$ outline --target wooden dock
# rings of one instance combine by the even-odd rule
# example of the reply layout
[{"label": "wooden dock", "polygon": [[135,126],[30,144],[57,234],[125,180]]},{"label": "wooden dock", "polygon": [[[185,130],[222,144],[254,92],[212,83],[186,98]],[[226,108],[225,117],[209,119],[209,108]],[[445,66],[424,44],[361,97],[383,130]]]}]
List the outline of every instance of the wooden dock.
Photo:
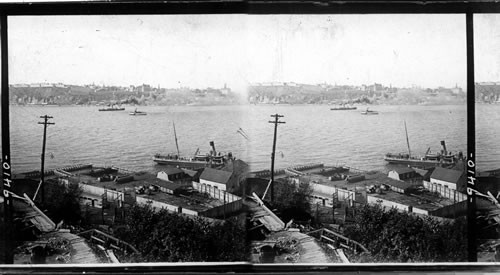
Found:
[{"label": "wooden dock", "polygon": [[71,258],[69,263],[74,264],[90,264],[101,263],[101,262],[92,249],[87,243],[84,238],[74,234],[67,232],[62,232],[56,231],[48,234],[44,236],[49,238],[53,237],[67,240],[70,244],[71,248]]}]

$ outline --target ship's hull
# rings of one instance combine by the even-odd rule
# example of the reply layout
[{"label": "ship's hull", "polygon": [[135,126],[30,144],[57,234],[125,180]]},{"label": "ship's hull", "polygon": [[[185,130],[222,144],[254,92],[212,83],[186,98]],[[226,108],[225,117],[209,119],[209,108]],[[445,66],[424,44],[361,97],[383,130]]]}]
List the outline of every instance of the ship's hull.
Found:
[{"label": "ship's hull", "polygon": [[454,162],[433,160],[419,159],[398,158],[385,157],[384,160],[391,164],[398,164],[414,166],[421,166],[428,167],[444,165],[449,165],[454,164]]},{"label": "ship's hull", "polygon": [[378,112],[361,112],[362,115],[378,115]]},{"label": "ship's hull", "polygon": [[217,167],[221,165],[219,165],[212,163],[201,161],[191,160],[193,161],[187,160],[178,160],[159,157],[153,157],[153,161],[161,165],[168,165],[182,168],[191,169],[198,169],[208,167]]},{"label": "ship's hull", "polygon": [[99,109],[99,111],[122,111],[126,109],[124,108],[116,108],[112,109]]},{"label": "ship's hull", "polygon": [[348,107],[344,108],[330,108],[330,110],[355,110],[358,108],[356,107]]}]

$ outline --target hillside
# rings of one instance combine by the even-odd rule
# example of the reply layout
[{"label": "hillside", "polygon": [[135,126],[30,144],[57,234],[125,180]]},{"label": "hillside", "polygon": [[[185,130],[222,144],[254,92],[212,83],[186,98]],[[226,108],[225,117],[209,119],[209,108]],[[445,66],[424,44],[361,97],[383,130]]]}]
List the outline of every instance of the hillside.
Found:
[{"label": "hillside", "polygon": [[447,89],[447,88],[430,89],[414,88],[403,88],[385,87],[380,84],[376,84],[368,86],[364,85],[359,87],[353,86],[333,86],[324,84],[320,85],[292,84],[283,83],[276,85],[254,85],[249,87],[248,101],[253,104],[340,104],[344,103],[349,104],[361,103],[374,104],[454,104],[465,103],[466,95],[460,88]]},{"label": "hillside", "polygon": [[43,104],[68,105],[87,105],[126,104],[149,105],[217,105],[240,104],[242,100],[228,88],[219,89],[207,88],[202,90],[198,89],[181,88],[177,89],[166,89],[152,88],[148,85],[144,85],[137,87],[117,87],[113,86],[109,87],[66,85],[58,84],[60,85],[14,85],[10,86],[10,103],[20,105]]}]

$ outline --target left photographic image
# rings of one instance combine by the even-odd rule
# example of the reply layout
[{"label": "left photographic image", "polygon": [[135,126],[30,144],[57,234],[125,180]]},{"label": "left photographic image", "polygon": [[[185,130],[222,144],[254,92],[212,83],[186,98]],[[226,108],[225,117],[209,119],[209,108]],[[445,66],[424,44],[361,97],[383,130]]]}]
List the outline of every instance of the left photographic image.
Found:
[{"label": "left photographic image", "polygon": [[8,18],[10,127],[13,182],[13,258],[15,264],[64,263],[79,264],[145,262],[222,262],[248,261],[246,217],[242,203],[243,183],[249,168],[245,161],[248,150],[240,105],[245,93],[245,18],[237,15],[199,15],[127,16],[25,16]]}]

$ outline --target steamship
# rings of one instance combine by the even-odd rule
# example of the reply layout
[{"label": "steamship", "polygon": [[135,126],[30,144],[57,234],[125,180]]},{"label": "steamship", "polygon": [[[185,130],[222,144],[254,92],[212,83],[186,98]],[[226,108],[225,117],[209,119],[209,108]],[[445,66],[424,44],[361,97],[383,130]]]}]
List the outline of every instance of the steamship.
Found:
[{"label": "steamship", "polygon": [[210,141],[210,145],[212,149],[210,153],[204,154],[198,154],[199,150],[196,151],[193,157],[183,157],[178,154],[155,154],[152,160],[158,164],[174,166],[179,168],[194,169],[194,170],[207,167],[216,168],[222,167],[226,164],[228,160],[232,159],[232,153],[225,154],[217,153],[215,149],[214,141]]},{"label": "steamship", "polygon": [[430,146],[424,156],[412,156],[410,152],[406,153],[401,153],[397,154],[389,153],[385,155],[384,160],[392,164],[401,164],[405,165],[422,167],[441,166],[453,165],[457,163],[457,161],[463,157],[461,151],[457,154],[453,154],[447,151],[445,141],[441,141],[442,149],[440,152],[432,153],[430,150]]},{"label": "steamship", "polygon": [[122,107],[120,107],[116,106],[118,105],[113,104],[112,105],[108,105],[108,106],[103,108],[99,108],[98,111],[122,111],[126,109]]},{"label": "steamship", "polygon": [[358,108],[354,106],[347,106],[344,104],[343,104],[338,107],[330,108],[330,110],[355,110]]},{"label": "steamship", "polygon": [[441,141],[442,151],[435,153],[431,153],[430,146],[427,150],[424,156],[420,156],[416,157],[411,155],[410,145],[408,135],[406,120],[404,123],[407,143],[408,149],[408,153],[398,153],[400,154],[387,153],[384,158],[384,160],[391,164],[399,164],[411,166],[416,167],[423,167],[423,168],[439,166],[454,166],[457,162],[463,158],[462,151],[457,154],[453,154],[447,151],[445,141]]}]

